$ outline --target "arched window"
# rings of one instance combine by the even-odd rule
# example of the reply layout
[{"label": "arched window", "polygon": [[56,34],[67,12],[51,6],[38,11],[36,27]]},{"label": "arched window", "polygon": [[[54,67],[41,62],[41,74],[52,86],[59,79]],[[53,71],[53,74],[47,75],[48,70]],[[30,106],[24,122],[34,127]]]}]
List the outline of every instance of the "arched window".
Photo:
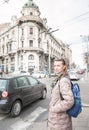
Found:
[{"label": "arched window", "polygon": [[29,33],[32,35],[33,33],[33,27],[30,27]]},{"label": "arched window", "polygon": [[23,55],[21,55],[21,60],[23,60]]},{"label": "arched window", "polygon": [[32,54],[28,56],[28,60],[34,60],[34,56]]},{"label": "arched window", "polygon": [[30,15],[33,15],[33,12],[30,12]]}]

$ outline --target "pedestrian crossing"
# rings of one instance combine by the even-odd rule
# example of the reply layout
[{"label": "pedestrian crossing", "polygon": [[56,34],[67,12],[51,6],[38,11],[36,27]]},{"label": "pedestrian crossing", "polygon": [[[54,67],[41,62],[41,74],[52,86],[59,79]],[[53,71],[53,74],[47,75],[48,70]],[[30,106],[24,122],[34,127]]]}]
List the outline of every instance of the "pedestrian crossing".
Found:
[{"label": "pedestrian crossing", "polygon": [[[25,130],[32,125],[37,118],[44,112],[48,110],[46,109],[41,107],[37,107],[34,111],[26,116],[27,117],[21,118],[20,116],[16,118],[14,123],[9,126],[10,127],[6,129],[9,130]],[[1,114],[0,115],[0,121],[6,118],[8,116]],[[0,128],[0,130],[1,130],[1,129]]]}]

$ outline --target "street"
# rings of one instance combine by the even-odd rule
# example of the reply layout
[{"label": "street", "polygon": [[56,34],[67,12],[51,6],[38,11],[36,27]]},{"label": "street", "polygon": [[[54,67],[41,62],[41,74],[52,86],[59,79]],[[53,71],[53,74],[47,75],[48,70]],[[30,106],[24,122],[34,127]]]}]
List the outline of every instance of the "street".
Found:
[{"label": "street", "polygon": [[[33,130],[37,130],[36,124],[38,124],[39,128],[38,129],[40,128],[42,123],[46,120],[47,120],[48,112],[49,103],[51,94],[51,89],[50,85],[53,79],[54,78],[46,78],[42,79],[38,79],[47,85],[47,91],[48,89],[47,98],[44,100],[39,100],[29,105],[23,109],[19,117],[13,118],[10,117],[9,114],[0,114],[0,130],[30,130],[28,129]],[[85,80],[85,78],[81,77],[82,78],[78,81],[72,81],[74,82],[78,82],[80,84],[81,94],[83,104],[84,104],[88,105],[89,103],[88,97],[89,95],[88,86],[89,88],[88,84],[88,80]]]}]

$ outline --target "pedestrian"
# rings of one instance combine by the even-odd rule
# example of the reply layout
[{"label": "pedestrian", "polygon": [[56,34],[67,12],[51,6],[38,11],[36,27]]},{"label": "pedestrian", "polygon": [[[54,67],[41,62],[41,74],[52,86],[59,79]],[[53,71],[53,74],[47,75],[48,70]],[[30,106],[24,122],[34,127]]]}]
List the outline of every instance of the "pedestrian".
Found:
[{"label": "pedestrian", "polygon": [[65,60],[63,59],[59,59],[54,61],[54,70],[57,76],[57,77],[54,83],[53,82],[54,86],[52,90],[52,92],[51,99],[49,107],[49,113],[48,117],[47,128],[49,130],[72,130],[72,120],[70,116],[65,112],[72,107],[74,103],[74,99],[73,94],[71,88],[71,84],[70,80],[68,76],[67,70],[67,66]]}]

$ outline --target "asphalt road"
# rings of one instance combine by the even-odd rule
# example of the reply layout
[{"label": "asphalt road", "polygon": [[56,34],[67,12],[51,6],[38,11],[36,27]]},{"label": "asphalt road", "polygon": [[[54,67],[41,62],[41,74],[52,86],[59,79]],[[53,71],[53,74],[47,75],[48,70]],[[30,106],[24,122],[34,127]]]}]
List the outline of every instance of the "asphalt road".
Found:
[{"label": "asphalt road", "polygon": [[[31,126],[35,124],[33,123],[39,122],[41,123],[42,122],[46,120],[47,120],[48,113],[48,109],[50,100],[51,93],[51,89],[50,85],[53,79],[54,78],[49,78],[45,79],[38,79],[47,85],[47,91],[48,89],[47,98],[44,100],[39,100],[31,104],[24,108],[19,117],[13,118],[10,117],[9,114],[0,114],[0,130],[29,130],[29,129],[31,130],[32,127]],[[86,103],[84,104],[89,104],[89,99],[88,101],[89,97],[88,99],[89,95],[89,82],[88,78],[87,81],[82,75],[81,78],[79,81],[72,81],[74,82],[78,82],[80,86],[81,91],[81,95],[83,103],[83,104]]]}]

